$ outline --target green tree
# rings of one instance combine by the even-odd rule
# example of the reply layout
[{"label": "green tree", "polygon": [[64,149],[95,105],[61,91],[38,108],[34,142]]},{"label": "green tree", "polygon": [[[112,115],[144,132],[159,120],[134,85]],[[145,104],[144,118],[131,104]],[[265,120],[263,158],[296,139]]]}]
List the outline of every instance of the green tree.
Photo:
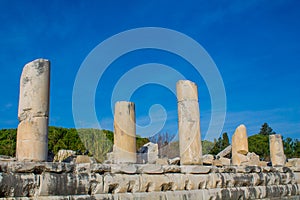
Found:
[{"label": "green tree", "polygon": [[107,133],[108,135],[112,135],[114,134],[110,131],[106,130],[92,129],[78,129],[78,135],[79,135],[82,142],[87,149],[93,156],[97,161],[101,162],[105,160],[108,152],[112,151],[113,144],[111,140],[112,138],[107,137]]},{"label": "green tree", "polygon": [[222,150],[223,150],[228,146],[230,145],[228,135],[226,131],[224,134],[223,132],[222,139]]},{"label": "green tree", "polygon": [[266,161],[270,161],[269,150],[269,137],[268,135],[260,134],[255,134],[257,135],[253,135],[249,137],[248,138],[248,142],[249,152],[253,152],[260,156],[261,159]]},{"label": "green tree", "polygon": [[300,158],[300,141],[297,139],[295,139],[294,150],[294,157],[299,158]]},{"label": "green tree", "polygon": [[1,130],[0,131],[0,155],[15,156],[16,148],[16,137],[17,129],[3,129]]},{"label": "green tree", "polygon": [[295,155],[295,151],[294,146],[295,148],[295,143],[292,139],[292,138],[289,137],[283,140],[284,149],[284,152],[287,158],[293,158]]},{"label": "green tree", "polygon": [[223,150],[229,145],[230,145],[228,136],[226,132],[222,134],[222,139],[220,136],[217,141],[215,138],[214,143],[214,144],[212,148],[209,153],[215,155],[222,151]]},{"label": "green tree", "polygon": [[136,138],[136,149],[138,150],[144,145],[149,142],[150,142],[148,138],[142,138],[141,136],[137,135]]},{"label": "green tree", "polygon": [[276,134],[270,126],[266,123],[264,123],[261,128],[259,134],[263,135],[267,135]]},{"label": "green tree", "polygon": [[203,140],[201,141],[202,145],[202,151],[203,155],[208,154],[209,154],[211,150],[214,145],[214,143],[210,141],[206,140]]},{"label": "green tree", "polygon": [[58,154],[56,153],[61,149],[67,149],[77,151],[85,151],[86,149],[79,136],[76,129],[72,128],[68,129],[69,128],[55,127],[50,126],[49,128],[48,137],[48,150],[54,154]]}]

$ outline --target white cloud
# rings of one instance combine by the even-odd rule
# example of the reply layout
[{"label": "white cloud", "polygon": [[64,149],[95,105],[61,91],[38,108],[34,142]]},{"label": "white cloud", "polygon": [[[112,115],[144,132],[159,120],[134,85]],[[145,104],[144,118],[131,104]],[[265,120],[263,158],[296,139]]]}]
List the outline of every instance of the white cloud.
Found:
[{"label": "white cloud", "polygon": [[6,111],[12,108],[13,106],[13,104],[9,102],[10,103],[6,103],[6,104],[2,106],[1,111]]}]

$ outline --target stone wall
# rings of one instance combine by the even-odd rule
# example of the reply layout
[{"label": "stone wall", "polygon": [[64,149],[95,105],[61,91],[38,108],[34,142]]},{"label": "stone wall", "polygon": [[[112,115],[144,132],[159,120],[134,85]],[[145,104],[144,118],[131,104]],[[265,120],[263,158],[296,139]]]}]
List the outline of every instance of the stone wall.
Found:
[{"label": "stone wall", "polygon": [[218,167],[211,166],[187,165],[180,166],[176,165],[136,164],[90,164],[88,163],[80,164],[38,162],[2,162],[0,164],[0,197],[17,197],[63,199],[72,197],[72,199],[133,199],[137,198],[148,199],[260,199],[264,198],[271,199],[278,199],[282,198],[291,199],[300,199],[300,167],[289,168],[285,167],[230,166]]}]

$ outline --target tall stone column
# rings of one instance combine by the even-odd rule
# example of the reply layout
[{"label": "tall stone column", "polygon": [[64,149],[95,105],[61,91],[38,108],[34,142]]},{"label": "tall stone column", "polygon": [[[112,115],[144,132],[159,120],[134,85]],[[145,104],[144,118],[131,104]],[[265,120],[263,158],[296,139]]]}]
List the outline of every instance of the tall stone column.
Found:
[{"label": "tall stone column", "polygon": [[272,166],[284,166],[286,162],[286,157],[284,153],[283,143],[282,140],[282,136],[279,134],[274,134],[269,136],[270,151],[270,155],[272,164]]},{"label": "tall stone column", "polygon": [[200,129],[200,116],[199,111],[198,96],[197,85],[191,81],[185,80],[179,80],[176,85],[178,105],[178,118],[179,138],[180,160],[180,164],[185,165],[202,164],[202,151]]},{"label": "tall stone column", "polygon": [[115,103],[114,120],[114,140],[113,155],[115,163],[136,163],[137,158],[136,155],[136,129],[135,110],[135,106],[133,102],[120,101]]},{"label": "tall stone column", "polygon": [[50,61],[43,59],[37,59],[24,66],[20,80],[20,88],[19,103],[18,116],[19,122],[17,134],[16,156],[18,160],[45,161],[47,160],[48,152],[48,127],[49,105],[49,97],[50,75]]},{"label": "tall stone column", "polygon": [[247,156],[246,156],[248,152],[248,140],[246,127],[243,125],[241,125],[237,127],[233,136],[232,137],[232,164],[235,165],[241,165],[241,163],[246,162],[248,161]]}]

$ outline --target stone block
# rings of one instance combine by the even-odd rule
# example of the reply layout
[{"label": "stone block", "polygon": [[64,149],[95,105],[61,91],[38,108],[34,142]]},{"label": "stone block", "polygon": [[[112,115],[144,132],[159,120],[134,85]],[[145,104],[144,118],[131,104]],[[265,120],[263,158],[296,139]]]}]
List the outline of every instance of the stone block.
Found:
[{"label": "stone block", "polygon": [[168,164],[171,165],[179,165],[180,163],[180,157],[174,157],[176,158],[168,159]]},{"label": "stone block", "polygon": [[222,167],[223,165],[221,161],[219,160],[213,160],[212,164],[214,165],[212,166]]},{"label": "stone block", "polygon": [[181,171],[181,167],[177,165],[164,165],[162,166],[163,172],[164,173],[180,173]]},{"label": "stone block", "polygon": [[171,187],[170,191],[180,190],[184,190],[186,189],[186,185],[188,182],[189,181],[187,176],[183,174],[179,174],[175,173],[176,174],[166,174],[166,175],[169,179],[169,184]]},{"label": "stone block", "polygon": [[270,154],[272,165],[273,166],[284,166],[286,161],[286,157],[284,154],[283,144],[282,140],[282,136],[279,134],[274,134],[269,136],[270,146]]},{"label": "stone block", "polygon": [[137,165],[133,164],[114,164],[110,165],[111,167],[111,173],[129,174],[133,174],[137,173]]},{"label": "stone block", "polygon": [[91,158],[87,155],[80,155],[76,156],[75,162],[76,164],[83,163],[93,163],[94,162],[92,158]]},{"label": "stone block", "polygon": [[286,164],[287,167],[300,167],[300,158],[291,158],[293,159],[288,159],[288,162]]},{"label": "stone block", "polygon": [[186,175],[188,180],[186,183],[186,190],[191,190],[206,189],[207,187],[208,182],[210,177],[208,174],[188,174]]},{"label": "stone block", "polygon": [[203,155],[202,158],[202,163],[208,165],[212,165],[214,160],[214,156],[210,154],[205,154],[207,155]]},{"label": "stone block", "polygon": [[237,127],[233,136],[232,137],[232,164],[235,165],[241,165],[241,163],[249,161],[248,160],[246,156],[248,152],[248,144],[247,131],[245,126],[243,125],[241,125]]},{"label": "stone block", "polygon": [[136,154],[136,134],[135,111],[135,106],[133,102],[120,101],[115,103],[114,120],[114,145],[113,147],[114,163],[136,163],[137,159]]},{"label": "stone block", "polygon": [[223,150],[216,155],[217,160],[218,159],[222,157],[225,157],[231,154],[232,148],[232,146],[230,145],[228,146]]},{"label": "stone block", "polygon": [[295,180],[297,184],[300,184],[300,172],[295,172],[297,173],[294,173]]},{"label": "stone block", "polygon": [[222,165],[225,166],[223,165],[228,166],[231,164],[231,160],[229,158],[221,157],[217,160],[221,161]]},{"label": "stone block", "polygon": [[212,167],[208,166],[201,166],[192,165],[188,166],[181,166],[181,173],[192,174],[207,174],[211,172],[212,171]]},{"label": "stone block", "polygon": [[45,165],[43,163],[37,162],[23,162],[17,161],[19,162],[9,162],[7,166],[9,171],[15,173],[34,173],[38,174],[42,173],[45,169]]},{"label": "stone block", "polygon": [[138,192],[140,189],[140,182],[139,175],[135,175],[117,174],[105,174],[104,177],[103,181],[104,183],[103,188],[103,192],[106,193],[113,193],[111,194],[120,193],[128,193],[126,192],[133,193]]},{"label": "stone block", "polygon": [[57,154],[54,157],[53,163],[54,162],[62,162],[69,158],[70,157],[74,157],[76,154],[76,152],[72,150],[68,150],[63,149],[59,150]]},{"label": "stone block", "polygon": [[15,174],[5,173],[0,173],[0,185],[1,197],[33,197],[37,195],[39,186],[39,175],[36,175],[32,173],[19,173]]},{"label": "stone block", "polygon": [[107,164],[103,164],[95,163],[93,164],[91,164],[90,168],[92,173],[98,173],[102,174],[106,172],[111,172],[111,166]]},{"label": "stone block", "polygon": [[165,175],[164,174],[160,175],[155,175],[141,174],[140,177],[140,192],[149,192],[160,191],[164,191],[171,190],[174,184],[170,183],[169,178]]},{"label": "stone block", "polygon": [[148,144],[143,145],[139,151],[138,156],[138,163],[144,164],[146,163],[151,164],[155,164],[155,163],[158,158],[158,144],[155,144],[151,142],[147,143]]},{"label": "stone block", "polygon": [[156,164],[163,165],[167,165],[168,163],[168,159],[166,158],[158,158],[155,163]]},{"label": "stone block", "polygon": [[16,147],[17,149],[16,156],[18,160],[23,161],[47,161],[48,151],[48,118],[46,117],[36,117],[30,120],[21,121],[18,126],[17,141]]},{"label": "stone block", "polygon": [[53,172],[58,173],[65,172],[65,168],[64,163],[59,163],[45,162],[44,164],[45,168],[45,172]]},{"label": "stone block", "polygon": [[139,173],[150,174],[162,174],[163,172],[163,170],[162,165],[152,164],[146,164],[142,165],[138,165],[138,169]]},{"label": "stone block", "polygon": [[92,165],[89,163],[81,163],[74,165],[76,166],[75,171],[77,174],[84,173],[90,173],[91,171],[90,166]]},{"label": "stone block", "polygon": [[73,195],[88,194],[88,193],[90,189],[90,179],[88,174],[83,174],[85,173],[80,174],[66,173],[59,174],[53,173],[45,173],[41,175],[39,194],[40,196],[61,195]]},{"label": "stone block", "polygon": [[90,184],[89,193],[89,194],[93,195],[97,194],[101,194],[104,193],[103,176],[99,174],[95,173],[91,173],[89,174],[90,178],[90,181],[89,186]]}]

